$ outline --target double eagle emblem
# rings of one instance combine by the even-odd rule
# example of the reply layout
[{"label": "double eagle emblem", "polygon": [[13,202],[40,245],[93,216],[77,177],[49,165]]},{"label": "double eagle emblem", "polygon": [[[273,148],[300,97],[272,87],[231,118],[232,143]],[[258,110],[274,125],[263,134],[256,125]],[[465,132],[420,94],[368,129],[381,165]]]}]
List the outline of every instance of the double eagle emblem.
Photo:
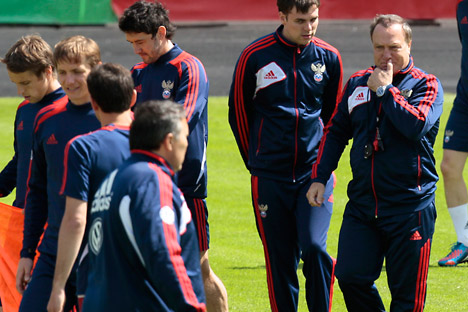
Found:
[{"label": "double eagle emblem", "polygon": [[327,67],[323,64],[318,63],[316,64],[311,64],[311,68],[314,73],[314,80],[317,82],[319,82],[323,80],[323,73],[325,72],[326,68]]},{"label": "double eagle emblem", "polygon": [[167,81],[163,80],[162,83],[163,92],[162,93],[162,97],[167,100],[168,99],[171,97],[171,92],[174,87],[174,82],[170,81],[171,80]]}]

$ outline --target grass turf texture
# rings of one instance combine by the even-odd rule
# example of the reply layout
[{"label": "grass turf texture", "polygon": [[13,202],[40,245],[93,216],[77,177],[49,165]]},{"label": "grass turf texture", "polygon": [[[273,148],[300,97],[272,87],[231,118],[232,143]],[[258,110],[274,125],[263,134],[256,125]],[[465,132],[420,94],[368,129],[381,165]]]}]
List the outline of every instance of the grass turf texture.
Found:
[{"label": "grass turf texture", "polygon": [[[209,188],[208,204],[211,239],[210,262],[214,271],[223,281],[228,291],[230,311],[269,311],[269,305],[263,251],[255,226],[250,197],[250,177],[244,166],[229,127],[227,116],[227,97],[211,97],[209,105],[209,128],[210,134],[208,146]],[[441,180],[438,184],[436,203],[438,214],[432,248],[428,280],[426,307],[425,311],[440,312],[444,311],[457,312],[467,311],[466,296],[468,289],[468,268],[466,263],[454,268],[442,268],[437,266],[437,261],[448,253],[450,245],[455,242],[456,236],[445,204],[443,184]],[[328,249],[330,254],[336,258],[338,236],[344,207],[347,201],[346,188],[351,176],[349,165],[348,149],[343,155],[336,173],[338,180],[334,193],[335,203],[328,239]],[[17,98],[0,98],[1,111],[0,124],[2,131],[0,138],[0,167],[4,167],[13,155],[13,124],[16,108],[21,99]],[[442,148],[443,132],[452,105],[454,94],[446,94],[445,99],[444,111],[439,132],[435,146],[435,155],[438,168],[442,159]],[[386,282],[385,266],[380,278],[376,283],[388,311],[391,297]],[[335,285],[332,311],[340,312],[346,310],[342,294],[336,281]],[[299,311],[308,311],[304,295],[304,279],[299,268],[300,288]],[[14,198],[13,194],[6,198],[1,198],[2,202],[11,204]]]}]

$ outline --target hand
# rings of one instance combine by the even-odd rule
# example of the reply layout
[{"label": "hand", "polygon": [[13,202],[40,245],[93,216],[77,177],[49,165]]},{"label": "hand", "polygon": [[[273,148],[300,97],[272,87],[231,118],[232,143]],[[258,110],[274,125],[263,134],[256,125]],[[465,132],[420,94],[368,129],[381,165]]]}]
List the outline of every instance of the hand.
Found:
[{"label": "hand", "polygon": [[57,289],[53,288],[49,300],[47,307],[47,311],[50,312],[62,312],[64,307],[65,301],[66,298],[64,289]]},{"label": "hand", "polygon": [[320,206],[322,205],[324,201],[324,197],[323,197],[325,190],[325,185],[321,183],[317,182],[314,182],[310,187],[306,195],[310,205],[313,206]]},{"label": "hand", "polygon": [[23,294],[24,291],[31,278],[31,273],[33,265],[33,260],[29,258],[21,258],[18,264],[18,267],[16,277],[16,287],[19,293]]},{"label": "hand", "polygon": [[370,89],[375,92],[379,86],[385,86],[391,84],[393,80],[393,65],[391,59],[389,59],[386,65],[386,69],[382,69],[378,67],[376,67],[371,75],[369,76],[367,84]]}]

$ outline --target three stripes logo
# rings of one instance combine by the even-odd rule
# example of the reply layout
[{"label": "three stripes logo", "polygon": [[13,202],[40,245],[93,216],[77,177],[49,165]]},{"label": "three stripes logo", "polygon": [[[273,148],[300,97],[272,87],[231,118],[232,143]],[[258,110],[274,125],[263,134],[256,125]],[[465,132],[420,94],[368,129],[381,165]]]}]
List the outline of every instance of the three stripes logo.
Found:
[{"label": "three stripes logo", "polygon": [[414,232],[412,236],[411,235],[410,240],[416,241],[417,240],[422,240],[422,238],[419,232],[420,231],[415,231],[417,232]]},{"label": "three stripes logo", "polygon": [[54,134],[52,134],[47,140],[46,144],[49,145],[54,144],[58,144],[58,141],[56,139]]},{"label": "three stripes logo", "polygon": [[361,92],[357,95],[356,96],[354,100],[357,101],[365,101],[366,99],[363,92]]},{"label": "three stripes logo", "polygon": [[274,70],[270,70],[264,77],[264,79],[277,79],[277,77],[273,71]]}]

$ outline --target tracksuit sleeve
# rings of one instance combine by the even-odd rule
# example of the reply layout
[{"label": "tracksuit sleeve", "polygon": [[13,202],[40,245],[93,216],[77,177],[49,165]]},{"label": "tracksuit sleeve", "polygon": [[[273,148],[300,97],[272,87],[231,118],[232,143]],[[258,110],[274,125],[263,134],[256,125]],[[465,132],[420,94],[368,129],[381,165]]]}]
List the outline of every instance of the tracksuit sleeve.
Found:
[{"label": "tracksuit sleeve", "polygon": [[[168,309],[176,311],[205,311],[205,304],[199,301],[196,295],[189,276],[190,272],[187,269],[182,256],[182,248],[180,244],[180,230],[179,226],[180,214],[176,211],[172,201],[173,195],[171,178],[161,174],[156,178],[140,188],[137,196],[140,200],[135,201],[135,209],[130,208],[136,243],[141,251],[143,260],[151,283],[160,295],[167,299]],[[200,261],[198,252],[196,256],[192,261]]]},{"label": "tracksuit sleeve", "polygon": [[421,77],[420,81],[413,87],[411,95],[406,99],[401,93],[399,89],[390,84],[389,89],[382,98],[382,108],[391,121],[402,135],[412,140],[420,140],[435,124],[439,119],[442,113],[443,107],[443,90],[439,80],[433,75],[417,72]]},{"label": "tracksuit sleeve", "polygon": [[24,212],[25,212],[23,235],[23,246],[21,252],[21,257],[34,258],[39,241],[41,236],[44,231],[44,227],[46,223],[48,215],[47,188],[47,166],[44,153],[36,133],[34,133],[33,140],[33,148],[31,156],[29,171],[27,192]]},{"label": "tracksuit sleeve", "polygon": [[334,113],[330,121],[326,127],[320,144],[316,162],[313,164],[311,177],[313,182],[319,182],[323,184],[326,184],[332,172],[337,168],[339,160],[345,148],[352,136],[352,129],[350,116],[348,112],[348,95],[347,86],[345,86],[342,96]]},{"label": "tracksuit sleeve", "polygon": [[236,141],[239,151],[248,170],[249,168],[248,164],[249,150],[249,144],[250,126],[254,108],[254,101],[253,103],[256,85],[256,75],[248,64],[249,59],[242,53],[236,65],[233,76],[233,80],[230,91],[228,104],[229,108],[229,112],[228,113],[230,126]]},{"label": "tracksuit sleeve", "polygon": [[176,102],[183,105],[189,127],[190,134],[194,130],[207,107],[209,86],[209,82],[204,68],[200,61],[195,58],[188,58],[183,61],[182,72],[179,86],[176,93],[174,100]]},{"label": "tracksuit sleeve", "polygon": [[13,190],[16,186],[17,180],[17,150],[16,127],[16,118],[15,116],[14,131],[14,154],[12,158],[9,162],[0,173],[0,197],[4,197],[9,195]]},{"label": "tracksuit sleeve", "polygon": [[327,85],[324,91],[323,96],[323,101],[321,114],[321,118],[325,126],[326,126],[336,108],[337,104],[339,100],[342,89],[343,70],[341,57],[338,51],[332,54],[333,56],[332,61],[326,66],[330,70],[330,74],[331,80]]},{"label": "tracksuit sleeve", "polygon": [[16,152],[13,157],[5,167],[0,173],[0,197],[4,197],[9,195],[16,186],[17,170],[17,161]]}]

